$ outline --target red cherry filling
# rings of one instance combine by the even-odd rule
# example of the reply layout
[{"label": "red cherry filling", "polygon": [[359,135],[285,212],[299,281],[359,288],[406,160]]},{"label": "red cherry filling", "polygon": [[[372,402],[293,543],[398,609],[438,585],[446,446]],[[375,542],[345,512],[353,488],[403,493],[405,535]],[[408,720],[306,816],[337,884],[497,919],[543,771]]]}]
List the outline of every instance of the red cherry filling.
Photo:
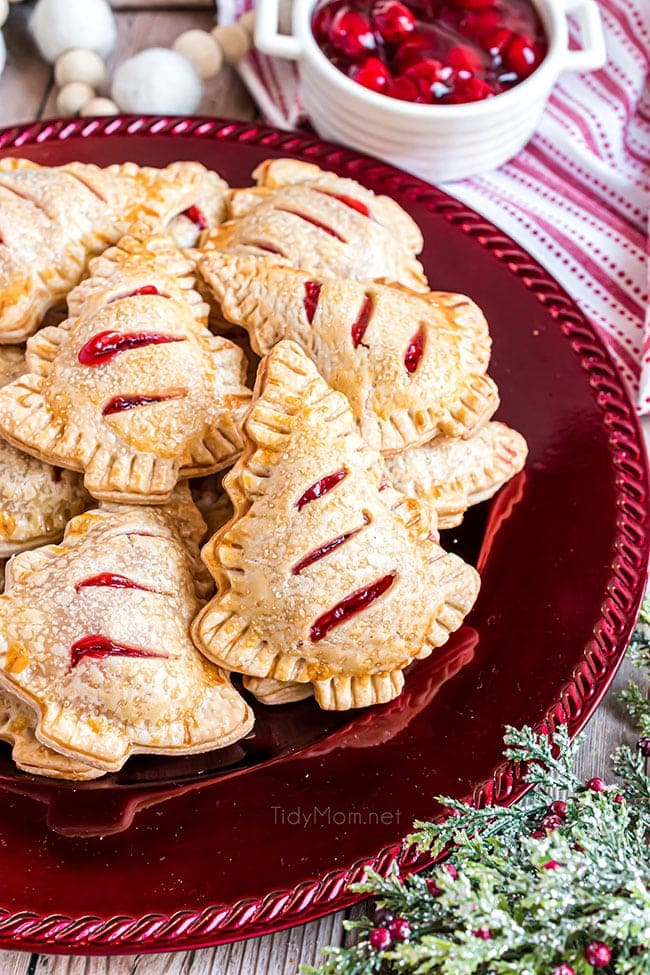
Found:
[{"label": "red cherry filling", "polygon": [[165,658],[166,654],[151,651],[138,647],[116,642],[102,635],[92,634],[75,641],[70,648],[70,657],[71,667],[75,668],[84,657],[99,659],[109,656],[120,656],[140,658]]},{"label": "red cherry filling", "polygon": [[141,332],[123,333],[110,330],[99,333],[92,337],[80,350],[78,354],[78,360],[82,365],[95,366],[111,361],[118,353],[154,344],[162,344],[185,341],[184,336],[178,336]]},{"label": "red cherry filling", "polygon": [[83,588],[91,587],[126,588],[151,592],[152,590],[135,582],[124,576],[106,572],[88,578],[75,584],[75,590],[78,592]]},{"label": "red cherry filling", "polygon": [[370,522],[368,516],[364,514],[364,525],[340,536],[333,539],[309,553],[293,567],[292,572],[295,575],[299,575],[304,569],[318,561],[336,549],[363,530]]},{"label": "red cherry filling", "polygon": [[424,350],[425,336],[422,328],[410,339],[406,352],[404,360],[407,371],[412,375],[416,370],[422,357]]},{"label": "red cherry filling", "polygon": [[343,469],[325,476],[310,486],[301,496],[294,505],[300,510],[307,504],[325,495],[331,490],[347,476],[347,470]]},{"label": "red cherry filling", "polygon": [[311,325],[313,321],[317,308],[322,284],[316,281],[307,281],[304,285],[304,297],[303,302],[308,321]]},{"label": "red cherry filling", "polygon": [[169,297],[162,294],[155,285],[145,285],[126,293],[117,295],[110,299],[107,303],[111,303],[131,297],[138,296],[154,296]]},{"label": "red cherry filling", "polygon": [[398,99],[431,104],[454,104],[484,99],[509,89],[526,78],[541,62],[547,52],[547,41],[540,18],[530,0],[344,0],[319,0],[312,18],[312,29],[317,42],[325,54],[337,68],[368,89]]},{"label": "red cherry filling", "polygon": [[356,349],[361,344],[369,323],[373,310],[373,303],[371,295],[366,295],[356,320],[353,324],[351,330],[351,334],[353,345]]},{"label": "red cherry filling", "polygon": [[187,390],[175,390],[160,394],[152,394],[146,395],[142,394],[122,396],[115,396],[105,404],[102,410],[102,415],[106,416],[130,410],[137,407],[149,405],[169,400],[180,398],[186,394]]},{"label": "red cherry filling", "polygon": [[200,230],[208,229],[208,221],[202,210],[197,205],[192,205],[180,214],[186,217]]},{"label": "red cherry filling", "polygon": [[359,589],[347,596],[332,608],[320,616],[312,625],[310,631],[310,638],[312,642],[317,642],[324,638],[332,629],[341,624],[354,615],[370,605],[390,588],[395,579],[395,574],[389,574],[370,585]]},{"label": "red cherry filling", "polygon": [[[370,212],[366,204],[347,195],[334,193],[324,190],[317,190],[322,194],[333,198],[350,208],[355,210],[365,216],[370,218]],[[367,59],[370,60],[379,60],[377,59]]]},{"label": "red cherry filling", "polygon": [[305,221],[334,237],[340,241],[345,242],[344,238],[334,229],[328,225],[306,214],[284,207],[277,207],[278,211],[288,213]]}]

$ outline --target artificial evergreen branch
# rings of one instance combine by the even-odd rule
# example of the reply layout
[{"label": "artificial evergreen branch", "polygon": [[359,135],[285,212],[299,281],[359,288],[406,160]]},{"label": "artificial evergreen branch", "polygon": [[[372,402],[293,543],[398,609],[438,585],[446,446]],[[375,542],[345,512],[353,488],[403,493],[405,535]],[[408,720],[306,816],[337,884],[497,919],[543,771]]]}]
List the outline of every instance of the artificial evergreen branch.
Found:
[{"label": "artificial evergreen branch", "polygon": [[[403,880],[395,873],[385,879],[372,871],[352,891],[374,898],[377,906],[373,917],[345,924],[358,932],[359,941],[350,948],[327,948],[327,958],[321,967],[303,969],[316,975],[430,975],[593,975],[650,975],[650,785],[642,751],[621,747],[614,757],[614,770],[621,784],[608,787],[599,777],[582,784],[571,770],[580,739],[570,742],[565,728],[559,728],[551,738],[528,729],[507,728],[505,757],[525,766],[524,779],[535,787],[531,799],[525,806],[474,808],[445,796],[447,818],[437,823],[417,822],[408,841],[443,861],[430,871]],[[634,643],[635,657],[650,666],[650,614],[645,607]],[[551,798],[560,789],[569,792],[566,801]]]}]

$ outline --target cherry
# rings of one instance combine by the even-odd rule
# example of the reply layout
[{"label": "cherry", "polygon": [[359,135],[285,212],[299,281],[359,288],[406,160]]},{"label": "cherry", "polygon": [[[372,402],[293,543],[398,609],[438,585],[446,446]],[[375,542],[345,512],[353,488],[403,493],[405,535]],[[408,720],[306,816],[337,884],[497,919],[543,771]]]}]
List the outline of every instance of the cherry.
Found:
[{"label": "cherry", "polygon": [[433,53],[431,39],[415,30],[398,48],[395,55],[395,67],[397,72],[401,73],[407,68],[414,65],[424,58],[429,56]]},{"label": "cherry", "polygon": [[472,77],[468,79],[464,79],[458,88],[457,101],[462,103],[482,100],[493,96],[494,92],[488,83],[479,78]]},{"label": "cherry", "polygon": [[344,7],[337,11],[332,19],[329,31],[329,38],[332,44],[343,53],[351,57],[357,57],[367,51],[374,50],[376,46],[375,39],[368,19],[356,11]]},{"label": "cherry", "polygon": [[534,49],[533,42],[527,37],[520,35],[516,35],[512,37],[505,50],[504,59],[508,66],[519,75],[520,78],[525,78],[532,73],[537,64],[537,55]]},{"label": "cherry", "polygon": [[455,69],[460,71],[465,70],[475,75],[483,70],[483,64],[482,59],[476,50],[466,45],[459,45],[451,48],[448,52],[446,58],[447,63]]},{"label": "cherry", "polygon": [[454,5],[464,10],[475,12],[481,12],[492,8],[496,5],[496,0],[454,0]]},{"label": "cherry", "polygon": [[384,63],[377,56],[370,56],[359,66],[353,66],[350,72],[350,77],[365,87],[376,92],[381,92],[385,90],[387,84],[391,78],[390,72]]},{"label": "cherry", "polygon": [[406,69],[403,75],[415,83],[420,94],[430,100],[433,92],[433,86],[442,82],[442,66],[440,62],[433,59],[428,58],[422,60]]},{"label": "cherry", "polygon": [[390,81],[387,86],[387,94],[394,98],[406,101],[415,101],[418,96],[418,88],[414,82],[405,76],[401,76]]},{"label": "cherry", "polygon": [[372,19],[376,28],[387,43],[396,43],[408,36],[415,28],[415,18],[412,12],[402,3],[397,0],[377,0],[372,9]]}]

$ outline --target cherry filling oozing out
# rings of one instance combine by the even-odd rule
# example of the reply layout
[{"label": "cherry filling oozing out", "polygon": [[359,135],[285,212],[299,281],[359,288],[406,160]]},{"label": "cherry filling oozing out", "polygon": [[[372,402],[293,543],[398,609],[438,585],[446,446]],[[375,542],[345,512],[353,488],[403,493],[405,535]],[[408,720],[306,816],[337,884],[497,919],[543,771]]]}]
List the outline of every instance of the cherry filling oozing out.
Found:
[{"label": "cherry filling oozing out", "polygon": [[425,335],[422,327],[410,340],[406,351],[404,360],[407,371],[411,374],[415,372],[421,360],[424,350]]},{"label": "cherry filling oozing out", "polygon": [[83,658],[101,659],[108,656],[118,657],[149,658],[166,658],[166,654],[152,651],[122,643],[116,642],[101,634],[90,634],[74,642],[70,649],[70,663],[72,668],[76,667]]},{"label": "cherry filling oozing out", "polygon": [[325,495],[337,485],[346,477],[348,473],[346,469],[342,469],[325,476],[314,483],[301,495],[295,503],[295,507],[300,511],[305,505]]},{"label": "cherry filling oozing out", "polygon": [[78,360],[82,365],[97,366],[108,362],[115,358],[119,353],[155,344],[165,344],[186,341],[185,337],[181,336],[156,333],[138,332],[126,333],[110,330],[106,330],[95,335],[83,345],[78,354]]},{"label": "cherry filling oozing out", "polygon": [[363,525],[344,534],[334,538],[315,549],[293,566],[292,573],[298,576],[303,570],[326,556],[330,553],[335,550],[362,531],[370,522],[370,518],[364,512],[363,519]]},{"label": "cherry filling oozing out", "polygon": [[344,237],[332,227],[313,217],[308,214],[285,207],[277,207],[278,211],[290,214],[300,219],[325,232],[341,242],[345,243]]},{"label": "cherry filling oozing out", "polygon": [[158,394],[148,394],[118,395],[109,400],[104,406],[102,410],[102,415],[106,416],[123,412],[139,407],[150,405],[166,401],[180,398],[185,395],[185,391],[177,391]]},{"label": "cherry filling oozing out", "polygon": [[205,230],[208,226],[208,221],[202,210],[197,205],[192,205],[180,214],[188,219],[200,230]]},{"label": "cherry filling oozing out", "polygon": [[145,285],[122,294],[116,295],[106,303],[110,304],[126,298],[140,296],[153,296],[168,297],[167,295],[163,295],[155,285]]},{"label": "cherry filling oozing out", "polygon": [[343,599],[331,609],[320,616],[312,625],[310,629],[310,638],[312,642],[317,642],[324,638],[331,630],[370,605],[390,588],[396,578],[395,574],[388,574],[370,585],[360,588]]},{"label": "cherry filling oozing out", "polygon": [[148,592],[153,592],[150,588],[142,585],[124,576],[108,572],[104,572],[85,579],[75,584],[75,589],[78,593],[81,589],[102,587],[138,590]]},{"label": "cherry filling oozing out", "polygon": [[360,309],[357,317],[351,328],[351,335],[354,348],[356,348],[361,344],[369,323],[373,309],[373,301],[371,295],[366,295]]},{"label": "cherry filling oozing out", "polygon": [[370,0],[319,0],[312,18],[312,29],[317,43],[332,64],[355,81],[372,90],[402,100],[425,104],[457,104],[482,100],[508,90],[528,77],[539,65],[547,53],[548,43],[540,18],[530,0]]},{"label": "cherry filling oozing out", "polygon": [[317,189],[317,191],[323,195],[328,196],[338,201],[348,207],[355,210],[364,216],[370,218],[370,211],[366,204],[356,199],[344,194],[339,194],[325,190]]},{"label": "cherry filling oozing out", "polygon": [[304,294],[303,303],[308,322],[312,323],[316,312],[319,300],[322,284],[316,281],[307,281],[304,285]]}]

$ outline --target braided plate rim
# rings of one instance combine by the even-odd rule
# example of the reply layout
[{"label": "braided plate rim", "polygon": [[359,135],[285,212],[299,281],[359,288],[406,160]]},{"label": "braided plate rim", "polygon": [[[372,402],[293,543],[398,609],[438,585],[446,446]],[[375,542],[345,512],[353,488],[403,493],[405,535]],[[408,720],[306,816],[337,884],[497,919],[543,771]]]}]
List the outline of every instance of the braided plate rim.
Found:
[{"label": "braided plate rim", "polygon": [[[649,488],[639,425],[619,376],[601,339],[570,297],[536,261],[494,225],[442,191],[386,164],[303,133],[284,132],[251,123],[224,119],[123,116],[97,119],[47,120],[0,130],[0,151],[71,138],[159,135],[251,144],[277,152],[295,154],[323,166],[335,166],[351,178],[381,180],[384,192],[399,194],[400,199],[423,206],[475,240],[511,271],[551,314],[586,371],[605,424],[617,474],[618,533],[607,592],[583,658],[536,730],[546,732],[565,723],[573,736],[582,728],[606,691],[623,656],[645,588],[649,546],[646,510]],[[174,913],[116,917],[41,915],[26,911],[14,913],[0,907],[0,947],[68,954],[116,954],[194,949],[260,935],[310,921],[360,900],[345,891],[349,884],[361,879],[368,866],[385,875],[395,864],[405,873],[424,868],[431,860],[412,849],[395,845],[380,850],[375,856],[288,889],[271,892],[262,898]],[[526,790],[519,765],[504,762],[495,769],[491,778],[477,786],[470,798],[477,805],[514,802]]]}]

